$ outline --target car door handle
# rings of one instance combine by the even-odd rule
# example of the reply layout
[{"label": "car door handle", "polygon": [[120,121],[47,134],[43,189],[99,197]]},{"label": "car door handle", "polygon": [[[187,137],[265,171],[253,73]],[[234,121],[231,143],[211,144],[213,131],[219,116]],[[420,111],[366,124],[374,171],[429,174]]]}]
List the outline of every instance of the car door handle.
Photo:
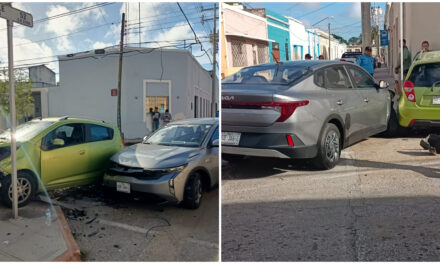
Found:
[{"label": "car door handle", "polygon": [[369,101],[369,99],[368,98],[364,98],[364,102],[368,103]]},{"label": "car door handle", "polygon": [[79,153],[80,155],[84,155],[85,154],[85,150],[80,150]]},{"label": "car door handle", "polygon": [[343,105],[344,103],[345,102],[341,99],[340,98],[337,102],[338,105]]}]

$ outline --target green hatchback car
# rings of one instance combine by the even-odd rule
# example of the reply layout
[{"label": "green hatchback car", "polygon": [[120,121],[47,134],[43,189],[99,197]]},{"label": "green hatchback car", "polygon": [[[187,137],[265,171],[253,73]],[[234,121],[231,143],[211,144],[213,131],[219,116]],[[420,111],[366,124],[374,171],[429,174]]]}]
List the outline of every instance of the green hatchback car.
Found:
[{"label": "green hatchback car", "polygon": [[409,70],[404,83],[402,95],[399,101],[398,114],[399,124],[403,127],[427,127],[440,126],[440,51],[424,52],[414,61]]},{"label": "green hatchback car", "polygon": [[[26,205],[36,193],[46,190],[92,184],[100,180],[109,163],[110,157],[119,151],[125,146],[117,127],[108,123],[76,118],[63,117],[61,118],[47,118],[40,120],[35,120],[19,125],[16,132],[17,148],[18,194],[18,207]],[[10,131],[0,133],[0,193],[1,199],[5,205],[11,207],[12,201],[10,142]]]}]

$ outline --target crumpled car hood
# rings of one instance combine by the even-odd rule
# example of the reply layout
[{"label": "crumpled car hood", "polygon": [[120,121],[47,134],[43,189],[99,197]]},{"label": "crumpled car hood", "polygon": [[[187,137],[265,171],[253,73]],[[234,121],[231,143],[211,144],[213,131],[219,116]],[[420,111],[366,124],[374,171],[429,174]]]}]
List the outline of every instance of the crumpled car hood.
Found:
[{"label": "crumpled car hood", "polygon": [[194,148],[170,146],[147,144],[140,143],[126,148],[113,156],[111,160],[121,165],[147,169],[160,169],[177,167],[188,163],[190,159],[200,154],[200,148]]}]

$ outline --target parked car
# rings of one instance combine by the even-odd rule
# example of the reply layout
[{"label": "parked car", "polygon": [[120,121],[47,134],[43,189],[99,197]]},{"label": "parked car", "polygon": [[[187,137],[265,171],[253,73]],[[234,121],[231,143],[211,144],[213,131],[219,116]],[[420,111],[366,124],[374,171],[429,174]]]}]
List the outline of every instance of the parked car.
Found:
[{"label": "parked car", "polygon": [[398,109],[398,114],[399,124],[403,127],[427,127],[440,126],[440,51],[424,52],[414,61],[409,70],[404,82],[402,95],[399,100]]},{"label": "parked car", "polygon": [[239,155],[299,159],[312,157],[319,168],[329,169],[335,166],[339,159],[342,149],[370,136],[386,131],[390,120],[391,104],[391,93],[385,88],[389,85],[382,80],[378,86],[372,76],[356,64],[333,61],[291,61],[293,62],[272,63],[248,67],[224,79],[222,83],[222,158],[235,159]]},{"label": "parked car", "polygon": [[[91,184],[97,182],[101,179],[108,165],[110,157],[123,148],[124,144],[117,128],[111,124],[84,119],[65,117],[61,118],[47,118],[40,120],[33,120],[18,126],[16,131],[17,149],[18,195],[18,207],[26,205],[38,191]],[[10,130],[0,134],[0,194],[3,203],[8,206],[12,206],[11,166],[10,149]]]},{"label": "parked car", "polygon": [[357,60],[362,54],[362,52],[344,52],[342,56],[340,60],[340,61],[344,62],[348,62],[355,63],[356,65]]},{"label": "parked car", "polygon": [[171,202],[182,203],[186,208],[197,209],[201,202],[203,191],[209,190],[218,184],[219,170],[219,157],[218,153],[219,143],[219,127],[217,118],[199,118],[173,122],[155,132],[141,143],[130,146],[111,157],[111,163],[104,177],[103,185],[124,193],[140,192],[154,194]]}]

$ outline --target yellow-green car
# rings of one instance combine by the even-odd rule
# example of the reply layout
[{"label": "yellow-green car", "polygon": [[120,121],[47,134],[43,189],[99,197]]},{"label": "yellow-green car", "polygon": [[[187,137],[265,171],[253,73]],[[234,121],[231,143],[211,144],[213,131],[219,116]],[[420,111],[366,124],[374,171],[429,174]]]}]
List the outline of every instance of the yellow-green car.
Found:
[{"label": "yellow-green car", "polygon": [[402,127],[411,127],[416,126],[427,127],[440,126],[440,51],[429,52],[423,53],[414,61],[409,70],[404,83],[402,95],[400,98],[398,111],[399,123]]},{"label": "yellow-green car", "polygon": [[[36,193],[45,190],[84,185],[95,183],[101,179],[112,155],[121,150],[125,146],[117,127],[108,123],[76,118],[63,117],[61,118],[47,118],[40,120],[34,120],[18,126],[16,134],[17,148],[18,194],[18,206],[25,206]],[[4,204],[10,207],[12,203],[10,142],[10,131],[0,133],[0,196]]]}]

